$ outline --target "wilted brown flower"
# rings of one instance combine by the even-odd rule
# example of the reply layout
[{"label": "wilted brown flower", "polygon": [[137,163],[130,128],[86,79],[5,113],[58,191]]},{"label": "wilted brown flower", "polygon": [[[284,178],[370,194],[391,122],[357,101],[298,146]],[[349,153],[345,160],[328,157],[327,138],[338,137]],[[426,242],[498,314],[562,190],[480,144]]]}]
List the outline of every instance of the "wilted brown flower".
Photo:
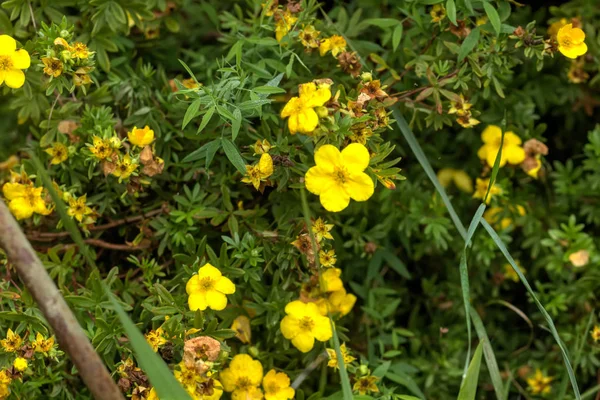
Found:
[{"label": "wilted brown flower", "polygon": [[194,369],[200,374],[204,374],[210,367],[205,363],[208,361],[215,361],[219,356],[221,348],[219,341],[207,336],[202,336],[186,340],[184,346],[184,350],[183,361],[187,368]]},{"label": "wilted brown flower", "polygon": [[356,52],[344,52],[338,55],[338,61],[341,68],[345,72],[356,78],[360,75],[362,66],[359,59],[356,54]]}]

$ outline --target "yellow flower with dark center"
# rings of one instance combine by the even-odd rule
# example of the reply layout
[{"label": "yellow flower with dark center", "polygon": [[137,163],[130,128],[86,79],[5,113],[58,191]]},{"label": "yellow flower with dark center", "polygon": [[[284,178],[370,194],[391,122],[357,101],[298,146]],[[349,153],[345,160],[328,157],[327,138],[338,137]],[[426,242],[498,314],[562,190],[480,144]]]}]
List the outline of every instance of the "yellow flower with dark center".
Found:
[{"label": "yellow flower with dark center", "polygon": [[336,259],[336,255],[334,250],[332,249],[333,250],[323,251],[324,250],[319,251],[319,261],[321,266],[325,268],[333,267],[335,265]]},{"label": "yellow flower with dark center", "polygon": [[73,81],[76,86],[80,86],[85,85],[92,83],[92,80],[88,72],[92,72],[90,67],[82,67],[77,69],[73,75]]},{"label": "yellow flower with dark center", "polygon": [[37,188],[30,184],[10,183],[10,182],[3,185],[3,195],[9,202],[9,208],[17,220],[29,218],[35,213],[42,215],[47,215],[51,212],[46,206],[46,204],[42,196],[43,188]]},{"label": "yellow flower with dark center", "polygon": [[327,307],[324,311],[322,310],[323,315],[327,315],[328,312],[332,314],[340,314],[340,316],[345,316],[351,311],[357,300],[356,296],[350,293],[347,293],[343,287],[339,290],[335,291],[330,294],[327,303],[323,304]]},{"label": "yellow flower with dark center", "polygon": [[[505,264],[504,267],[504,278],[512,280],[514,282],[519,282],[519,279],[520,280],[518,275],[511,265],[512,264]],[[519,262],[517,262],[517,265],[522,273],[525,274],[526,270],[522,267],[521,266]]]},{"label": "yellow flower with dark center", "polygon": [[[476,186],[475,191],[473,195],[473,198],[479,199],[483,200],[487,194],[488,188],[490,184],[490,179],[484,179],[476,178]],[[503,192],[501,187],[495,184],[489,189],[489,194],[485,202],[485,203],[489,205],[492,199],[495,195],[499,195]]]},{"label": "yellow flower with dark center", "polygon": [[71,47],[70,45],[70,50],[73,57],[80,59],[87,59],[92,52],[89,51],[87,46],[84,44],[80,42],[75,42]]},{"label": "yellow flower with dark center", "polygon": [[0,35],[0,84],[5,83],[8,87],[16,89],[22,87],[25,81],[25,75],[22,70],[30,67],[30,57],[28,52],[23,49],[16,50],[16,42],[11,36],[5,35]]},{"label": "yellow flower with dark center", "polygon": [[196,384],[201,382],[202,376],[197,372],[195,368],[188,368],[183,361],[179,363],[179,370],[174,371],[174,375],[177,380],[188,392],[196,390]]},{"label": "yellow flower with dark center", "polygon": [[460,116],[465,114],[468,113],[472,106],[472,104],[470,103],[465,99],[463,94],[460,94],[459,98],[455,101],[451,101],[451,106],[449,109],[448,114],[456,114]]},{"label": "yellow flower with dark center", "polygon": [[313,25],[309,25],[305,27],[299,32],[299,37],[303,46],[310,49],[319,47],[319,42],[318,38],[321,32],[316,30]]},{"label": "yellow flower with dark center", "polygon": [[346,51],[347,44],[345,40],[342,36],[338,35],[334,35],[330,37],[322,40],[319,45],[319,50],[321,57],[331,51],[332,55],[336,57],[341,53]]},{"label": "yellow flower with dark center", "polygon": [[280,43],[284,36],[286,36],[293,26],[298,19],[292,15],[289,11],[286,11],[282,14],[280,14],[280,17],[276,23],[275,31],[276,35],[276,40]]},{"label": "yellow flower with dark center", "polygon": [[342,270],[338,268],[329,268],[321,273],[320,280],[320,287],[322,292],[334,292],[343,289],[343,283],[340,278]]},{"label": "yellow flower with dark center", "polygon": [[380,379],[376,377],[371,375],[367,376],[359,377],[353,386],[353,390],[358,392],[359,394],[364,395],[370,393],[378,393],[379,391],[378,386],[377,388],[376,382]]},{"label": "yellow flower with dark center", "polygon": [[446,10],[444,6],[440,4],[435,4],[430,11],[430,15],[432,20],[432,23],[437,23],[442,21],[446,16],[447,15]]},{"label": "yellow flower with dark center", "polygon": [[150,129],[147,124],[144,128],[140,128],[134,127],[128,134],[129,141],[134,145],[140,147],[144,147],[152,143],[155,137],[154,131]]},{"label": "yellow flower with dark center", "polygon": [[28,363],[26,359],[22,357],[17,357],[14,361],[13,363],[13,367],[18,371],[22,372],[26,370],[28,367]]},{"label": "yellow flower with dark center", "polygon": [[[329,357],[328,366],[335,369],[339,369],[340,368],[335,349],[327,348],[326,350]],[[346,346],[344,342],[340,347],[340,351],[343,361],[346,366],[357,359],[351,355]]]},{"label": "yellow flower with dark center", "polygon": [[236,317],[233,322],[231,328],[233,330],[236,332],[236,336],[241,342],[246,344],[251,342],[251,332],[250,319],[244,315],[239,315],[241,316]]},{"label": "yellow flower with dark center", "polygon": [[87,195],[84,195],[77,198],[73,196],[69,198],[69,205],[68,212],[69,216],[74,217],[77,221],[82,222],[85,216],[93,213],[93,210],[87,206]]},{"label": "yellow flower with dark center", "polygon": [[[493,167],[498,151],[501,147],[502,135],[502,131],[500,127],[493,125],[489,125],[482,133],[481,137],[484,144],[478,151],[478,157],[482,160],[486,161],[489,167]],[[522,141],[515,133],[509,131],[504,134],[504,140],[502,144],[502,152],[499,166],[502,167],[508,163],[516,165],[521,163],[525,158],[525,152],[521,145]]]},{"label": "yellow flower with dark center", "polygon": [[0,344],[5,352],[15,352],[21,348],[22,342],[22,338],[18,334],[14,332],[9,328],[7,332],[7,335],[5,339],[0,340]]},{"label": "yellow flower with dark center", "polygon": [[469,193],[473,193],[473,184],[471,179],[467,173],[462,170],[458,170],[450,168],[443,168],[437,172],[437,177],[441,185],[445,188],[449,187],[452,182],[458,189],[464,192]]},{"label": "yellow flower with dark center", "polygon": [[165,344],[166,344],[167,340],[164,336],[164,332],[162,328],[157,328],[156,330],[152,330],[145,335],[146,340],[150,345],[154,351],[155,352],[157,352],[159,348]]},{"label": "yellow flower with dark center", "polygon": [[471,128],[479,124],[481,122],[480,121],[472,117],[470,112],[469,112],[465,114],[457,117],[456,122],[464,128]]},{"label": "yellow flower with dark center", "polygon": [[324,342],[328,340],[332,337],[332,330],[329,318],[322,316],[317,305],[313,303],[304,303],[300,301],[292,301],[286,305],[285,309],[286,315],[282,320],[280,324],[280,328],[283,335],[286,339],[291,340],[293,345],[299,350],[304,353],[310,351],[314,346],[315,339]]},{"label": "yellow flower with dark center", "polygon": [[273,164],[272,157],[267,153],[263,153],[258,163],[254,166],[246,165],[246,174],[241,181],[245,183],[252,183],[256,190],[258,190],[262,182],[266,181],[273,173]]},{"label": "yellow flower with dark center", "polygon": [[598,342],[600,339],[600,326],[596,325],[595,325],[593,329],[590,333],[591,336],[594,341],[594,342]]},{"label": "yellow flower with dark center", "polygon": [[115,166],[115,168],[112,172],[113,175],[119,178],[119,180],[127,179],[138,167],[138,163],[134,162],[128,154],[118,160]]},{"label": "yellow flower with dark center", "polygon": [[288,126],[290,133],[295,134],[296,132],[305,133],[310,133],[314,131],[318,124],[319,117],[314,108],[323,106],[331,97],[331,90],[327,86],[318,88],[315,83],[311,82],[300,85],[298,97],[292,97],[285,106],[281,113],[281,117],[285,118],[289,117],[288,122]]},{"label": "yellow flower with dark center", "polygon": [[232,392],[232,400],[257,400],[262,399],[263,395],[259,387],[263,377],[263,368],[260,362],[245,354],[239,354],[234,356],[228,368],[221,371],[220,376],[225,392]]},{"label": "yellow flower with dark center", "polygon": [[555,378],[544,375],[540,369],[537,369],[534,376],[527,379],[527,383],[532,394],[536,395],[541,394],[543,395],[551,393],[551,382]]},{"label": "yellow flower with dark center", "polygon": [[107,158],[111,155],[113,151],[113,147],[111,144],[110,140],[104,139],[97,136],[93,136],[93,144],[88,146],[90,151],[97,159],[102,160]]},{"label": "yellow flower with dark center", "polygon": [[340,212],[348,206],[351,198],[356,201],[366,201],[374,194],[374,185],[372,179],[363,171],[368,167],[370,159],[369,153],[366,147],[358,143],[352,143],[341,152],[332,145],[322,145],[315,153],[314,157],[316,165],[308,170],[305,176],[305,183],[307,190],[316,195],[320,195],[320,202],[327,211]]},{"label": "yellow flower with dark center", "polygon": [[43,71],[46,75],[51,76],[56,78],[62,74],[63,70],[63,65],[62,61],[55,57],[42,57],[41,61],[43,62],[44,66]]},{"label": "yellow flower with dark center", "polygon": [[44,151],[51,156],[51,164],[56,165],[61,163],[67,160],[69,155],[67,147],[63,144],[59,142],[55,142],[51,147]]},{"label": "yellow flower with dark center", "polygon": [[585,54],[587,51],[587,46],[584,41],[585,39],[585,33],[579,28],[573,28],[573,24],[568,24],[559,29],[558,34],[557,33],[558,48],[561,53],[567,57],[573,59]]},{"label": "yellow flower with dark center", "polygon": [[54,346],[55,342],[53,335],[49,338],[45,338],[41,333],[37,332],[35,341],[32,342],[32,347],[35,352],[46,353],[50,352]]},{"label": "yellow flower with dark center", "polygon": [[217,311],[223,310],[227,304],[227,299],[226,295],[235,293],[235,286],[231,280],[223,276],[219,270],[208,263],[199,269],[198,274],[191,277],[186,284],[186,291],[189,296],[188,301],[189,308],[193,311],[198,310],[205,310],[207,307]]},{"label": "yellow flower with dark center", "polygon": [[320,217],[312,223],[312,231],[317,241],[320,242],[324,239],[334,239],[330,233],[330,232],[334,225],[332,224],[328,224]]},{"label": "yellow flower with dark center", "polygon": [[287,374],[281,372],[277,372],[272,368],[265,376],[262,383],[264,394],[266,400],[285,400],[294,399],[295,391],[290,385],[290,379]]}]

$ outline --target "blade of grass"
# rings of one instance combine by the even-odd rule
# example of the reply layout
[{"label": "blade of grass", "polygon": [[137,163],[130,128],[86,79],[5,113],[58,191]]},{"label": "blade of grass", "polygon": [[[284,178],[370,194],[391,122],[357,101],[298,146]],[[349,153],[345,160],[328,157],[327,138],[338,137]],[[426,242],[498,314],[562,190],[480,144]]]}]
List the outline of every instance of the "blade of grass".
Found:
[{"label": "blade of grass", "polygon": [[[333,320],[330,314],[328,313],[329,318],[333,335],[333,343],[338,363],[340,378],[342,386],[343,400],[353,400],[352,390],[349,377],[346,368],[341,351],[340,346],[339,338],[337,334]],[[311,226],[311,215],[304,188],[301,188],[300,193],[303,211],[306,227],[311,239],[311,244],[313,249],[317,249],[315,238]],[[319,258],[318,255],[315,260],[317,271],[320,271]]]},{"label": "blade of grass", "polygon": [[500,373],[496,358],[485,328],[479,315],[473,307],[471,307],[470,312],[471,318],[480,341],[483,345],[483,352],[496,396],[497,400],[504,400],[503,382]]},{"label": "blade of grass", "polygon": [[478,383],[481,361],[483,342],[480,342],[474,354],[470,364],[466,375],[466,379],[462,383],[460,391],[458,395],[457,400],[474,400],[476,395]]},{"label": "blade of grass", "polygon": [[[161,398],[168,399],[176,399],[189,400],[189,396],[174,377],[168,367],[160,357],[156,355],[142,334],[120,306],[114,299],[114,295],[105,287],[106,292],[110,299],[136,354],[140,364]],[[90,267],[96,268],[95,262],[89,251],[77,226],[73,220],[68,214],[66,206],[54,187],[51,179],[41,162],[34,153],[30,152],[30,156],[45,187],[49,192],[58,213],[64,225],[79,248]]]},{"label": "blade of grass", "polygon": [[519,277],[521,281],[531,296],[548,325],[551,333],[561,351],[563,359],[576,399],[580,400],[581,396],[575,375],[569,359],[569,355],[560,337],[552,319],[537,297],[534,291],[525,277],[508,251],[506,247],[494,229],[484,219],[480,222],[488,232],[490,236]]}]

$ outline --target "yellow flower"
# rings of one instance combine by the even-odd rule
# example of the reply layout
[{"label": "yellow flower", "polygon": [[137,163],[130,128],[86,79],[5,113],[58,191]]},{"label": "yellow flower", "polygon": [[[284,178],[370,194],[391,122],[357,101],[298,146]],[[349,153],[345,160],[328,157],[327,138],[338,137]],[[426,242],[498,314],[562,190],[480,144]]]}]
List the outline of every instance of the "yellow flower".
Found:
[{"label": "yellow flower", "polygon": [[535,395],[540,394],[544,395],[551,392],[551,387],[550,383],[555,379],[552,377],[545,376],[540,369],[537,369],[534,376],[527,379],[527,383],[531,392]]},{"label": "yellow flower", "polygon": [[10,391],[9,387],[12,380],[10,376],[8,374],[6,370],[0,370],[0,399],[5,399],[9,396],[10,392]]},{"label": "yellow flower", "polygon": [[[505,264],[504,267],[504,276],[506,279],[510,279],[515,282],[519,282],[519,277],[515,270],[512,268],[511,264]],[[517,261],[517,265],[522,273],[525,275],[526,271]]]},{"label": "yellow flower", "polygon": [[[487,193],[490,182],[490,179],[484,179],[476,178],[476,186],[475,191],[473,195],[473,198],[479,199],[483,200]],[[493,196],[502,194],[502,188],[495,184],[490,188],[489,194],[485,202],[485,203],[489,205],[491,200]]]},{"label": "yellow flower", "polygon": [[164,332],[162,328],[157,328],[156,330],[152,330],[145,335],[145,337],[147,341],[155,352],[157,352],[159,347],[163,346],[167,341],[167,340],[164,336]]},{"label": "yellow flower", "polygon": [[364,395],[371,392],[376,393],[380,392],[376,384],[379,378],[372,376],[365,376],[358,378],[353,386],[353,390],[358,392],[359,394]]},{"label": "yellow flower", "polygon": [[254,166],[246,165],[246,174],[241,181],[245,183],[252,183],[256,190],[258,190],[260,186],[262,181],[266,181],[273,173],[273,161],[271,156],[267,153],[263,153],[260,158],[259,162]]},{"label": "yellow flower", "polygon": [[43,71],[46,75],[51,76],[56,78],[62,74],[63,70],[63,65],[62,61],[55,57],[42,57],[41,61],[43,62],[44,66]]},{"label": "yellow flower", "polygon": [[471,128],[479,124],[481,122],[480,121],[472,117],[470,112],[469,112],[465,114],[457,117],[456,122],[464,128]]},{"label": "yellow flower", "polygon": [[132,160],[128,153],[126,155],[118,160],[115,166],[115,168],[112,172],[113,175],[119,178],[119,180],[127,179],[137,168],[138,164]]},{"label": "yellow flower", "polygon": [[458,170],[450,168],[443,168],[437,172],[437,177],[443,187],[448,187],[452,182],[460,190],[467,193],[473,193],[473,184],[471,179],[467,173],[462,170]]},{"label": "yellow flower", "polygon": [[334,225],[332,224],[328,224],[320,217],[312,223],[312,231],[317,241],[320,242],[324,239],[333,239],[332,235],[329,233]]},{"label": "yellow flower", "polygon": [[321,32],[316,30],[313,25],[309,25],[305,27],[299,32],[299,37],[303,46],[307,48],[319,48],[319,42],[318,38]]},{"label": "yellow flower", "polygon": [[26,359],[21,357],[17,357],[14,361],[13,363],[13,367],[18,371],[22,372],[26,370],[28,367],[28,363]]},{"label": "yellow flower", "polygon": [[325,39],[321,41],[319,47],[320,55],[323,56],[330,51],[335,58],[341,53],[346,51],[347,44],[345,40],[342,36],[338,35],[334,35],[329,38]]},{"label": "yellow flower", "polygon": [[299,97],[292,97],[285,106],[280,114],[282,118],[289,117],[288,122],[288,127],[292,135],[297,132],[304,133],[310,133],[314,131],[318,124],[319,117],[315,111],[314,108],[323,106],[331,97],[331,90],[327,87],[323,87],[317,88],[315,83],[312,82],[300,85],[299,92]]},{"label": "yellow flower", "polygon": [[67,160],[69,155],[67,147],[63,144],[59,142],[55,142],[51,147],[44,151],[51,156],[51,164],[56,165],[61,163]]},{"label": "yellow flower", "polygon": [[[491,207],[484,212],[484,219],[489,223],[493,225],[496,229],[500,229],[504,230],[514,223],[511,217],[503,216],[507,214],[503,207]],[[515,206],[517,207],[508,206],[508,211],[512,214],[518,213],[518,215],[523,216],[527,213],[524,207],[520,205]]]},{"label": "yellow flower", "polygon": [[80,42],[75,42],[71,47],[70,45],[70,50],[73,57],[80,59],[87,59],[92,52],[89,51],[86,45]]},{"label": "yellow flower", "polygon": [[[484,144],[478,151],[478,157],[482,160],[486,161],[489,167],[493,167],[500,146],[502,135],[502,131],[500,127],[493,125],[489,125],[482,133],[481,137]],[[520,164],[525,158],[525,151],[521,146],[522,140],[514,133],[509,131],[504,134],[504,141],[502,147],[502,153],[499,166],[502,167],[508,162],[511,164]]]},{"label": "yellow flower", "polygon": [[257,140],[254,145],[253,149],[254,151],[254,155],[268,153],[271,149],[273,147],[267,139],[263,139],[261,142],[261,140]]},{"label": "yellow flower", "polygon": [[589,253],[588,251],[584,249],[585,250],[580,250],[576,252],[571,253],[568,258],[571,263],[572,263],[574,267],[582,267],[588,264],[589,260]]},{"label": "yellow flower", "polygon": [[235,286],[231,280],[223,276],[219,270],[208,263],[199,269],[198,274],[191,277],[186,284],[186,291],[189,296],[188,301],[189,308],[193,311],[198,310],[205,310],[208,308],[219,311],[224,309],[227,304],[227,299],[226,295],[235,293]]},{"label": "yellow flower", "polygon": [[51,211],[46,207],[46,203],[42,197],[43,188],[35,188],[32,184],[6,183],[3,187],[3,195],[9,202],[9,208],[17,220],[29,218],[35,213],[43,215],[48,215]]},{"label": "yellow flower", "polygon": [[280,328],[283,335],[286,339],[291,340],[293,345],[299,350],[304,353],[310,351],[314,346],[315,339],[324,342],[328,340],[332,337],[332,327],[328,318],[320,314],[318,306],[313,303],[304,303],[300,301],[292,301],[286,305],[285,309],[286,315],[282,320],[280,324]]},{"label": "yellow flower", "polygon": [[335,251],[334,250],[330,250],[326,251],[321,250],[320,252],[319,250],[319,257],[320,265],[323,267],[327,268],[332,267],[335,265],[336,259]]},{"label": "yellow flower", "polygon": [[86,205],[87,201],[87,195],[84,195],[77,198],[73,196],[69,198],[69,203],[68,214],[76,219],[80,222],[82,222],[85,216],[93,213],[92,209]]},{"label": "yellow flower", "polygon": [[55,342],[54,338],[52,335],[50,338],[46,339],[41,333],[37,332],[35,341],[32,342],[32,348],[33,348],[35,352],[46,353],[50,352],[54,346]]},{"label": "yellow flower", "polygon": [[488,21],[488,17],[484,15],[479,17],[476,20],[476,26],[480,26],[486,24]]},{"label": "yellow flower", "polygon": [[451,106],[449,109],[448,114],[456,114],[460,116],[465,114],[468,113],[472,106],[472,104],[470,103],[465,99],[463,94],[460,94],[458,99],[455,101],[451,101]]},{"label": "yellow flower", "polygon": [[[532,165],[528,163],[524,163],[523,162],[522,167],[528,175],[534,178],[534,179],[538,179],[538,175],[540,170],[542,166],[541,157],[540,155],[536,155],[535,157],[529,157],[528,159],[532,160],[533,165]],[[527,165],[527,167],[524,166]],[[525,169],[528,168],[530,169]]]},{"label": "yellow flower", "polygon": [[334,292],[343,289],[343,283],[340,278],[342,270],[338,268],[328,268],[321,274],[320,279],[320,286],[322,292]]},{"label": "yellow flower", "polygon": [[277,22],[275,28],[276,38],[279,43],[283,38],[291,29],[293,25],[298,19],[292,15],[289,11],[285,11],[281,16]]},{"label": "yellow flower", "polygon": [[178,382],[188,391],[195,391],[197,383],[201,382],[202,376],[197,372],[195,368],[188,368],[183,361],[179,363],[179,369],[174,371],[174,375]]},{"label": "yellow flower", "polygon": [[188,78],[181,81],[182,85],[188,89],[196,89],[200,87],[200,85],[196,80],[192,78]]},{"label": "yellow flower", "polygon": [[155,136],[153,130],[146,125],[143,129],[135,127],[128,133],[129,142],[136,146],[143,147],[149,145],[153,141]]},{"label": "yellow flower", "polygon": [[374,194],[374,185],[372,179],[363,171],[368,167],[370,159],[368,150],[363,144],[352,143],[341,152],[332,145],[322,145],[315,153],[314,157],[316,165],[308,170],[305,176],[305,183],[307,190],[316,195],[320,195],[320,202],[327,211],[340,212],[348,206],[351,198],[356,201],[366,201]]},{"label": "yellow flower", "polygon": [[[352,309],[357,300],[356,296],[350,293],[347,293],[343,287],[339,290],[335,291],[329,295],[328,300],[326,304],[330,313],[335,314],[339,313],[341,317],[348,314]],[[323,314],[327,316],[327,308]]]},{"label": "yellow flower", "polygon": [[20,348],[22,344],[22,340],[20,336],[9,328],[7,332],[6,339],[0,340],[0,344],[5,352],[15,352]]},{"label": "yellow flower", "polygon": [[598,342],[600,339],[600,326],[596,325],[595,325],[593,329],[590,333],[592,338],[593,338],[594,342]]},{"label": "yellow flower", "polygon": [[11,36],[5,35],[0,35],[0,84],[5,83],[8,87],[16,89],[22,87],[25,81],[25,73],[21,70],[29,68],[30,64],[30,57],[28,52],[23,49],[16,50],[16,42]]},{"label": "yellow flower", "polygon": [[281,372],[277,372],[272,368],[265,376],[262,383],[264,394],[266,400],[283,400],[294,399],[295,391],[290,385],[290,379],[287,374]]},{"label": "yellow flower", "polygon": [[[327,348],[326,350],[329,357],[328,366],[335,369],[339,369],[340,367],[338,362],[337,355],[335,349]],[[340,347],[340,351],[343,361],[344,365],[347,365],[356,360],[356,358],[350,355],[344,342]]]},{"label": "yellow flower", "polygon": [[446,10],[444,6],[440,4],[435,4],[430,11],[430,15],[433,23],[437,23],[443,20],[446,16]]},{"label": "yellow flower", "polygon": [[585,38],[585,33],[579,28],[573,28],[572,24],[567,24],[558,30],[557,38],[559,51],[565,56],[569,58],[574,59],[579,56],[584,55],[587,51],[587,46],[584,42]]},{"label": "yellow flower", "polygon": [[91,145],[88,144],[89,149],[93,156],[100,160],[105,159],[112,155],[113,149],[110,140],[104,139],[97,136],[93,136],[93,144]]},{"label": "yellow flower", "polygon": [[262,399],[263,395],[259,387],[263,377],[263,368],[261,364],[258,360],[253,360],[248,354],[239,354],[234,356],[228,368],[221,371],[220,376],[225,392],[232,392],[232,400],[247,400]]},{"label": "yellow flower", "polygon": [[566,18],[561,18],[561,19],[551,24],[547,30],[548,35],[551,37],[555,37],[563,26],[567,25],[568,21]]},{"label": "yellow flower", "polygon": [[251,342],[251,329],[250,322],[249,318],[243,315],[240,315],[234,319],[231,329],[236,332],[236,336],[241,342],[246,344]]}]

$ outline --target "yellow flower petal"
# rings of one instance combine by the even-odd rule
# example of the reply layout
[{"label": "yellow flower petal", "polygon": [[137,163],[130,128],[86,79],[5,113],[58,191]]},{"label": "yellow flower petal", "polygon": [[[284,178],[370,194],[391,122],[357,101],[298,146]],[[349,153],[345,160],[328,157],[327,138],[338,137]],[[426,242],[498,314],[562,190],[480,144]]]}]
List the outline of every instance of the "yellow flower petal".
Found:
[{"label": "yellow flower petal", "polygon": [[502,135],[502,131],[500,127],[493,125],[488,125],[481,135],[481,138],[484,143],[489,144],[499,141]]},{"label": "yellow flower petal", "polygon": [[0,35],[0,55],[9,55],[16,51],[16,41],[11,37],[7,35]]},{"label": "yellow flower petal", "polygon": [[320,201],[323,207],[327,210],[333,212],[338,212],[343,210],[349,205],[350,197],[343,188],[337,186],[334,186],[327,188],[320,194]]},{"label": "yellow flower petal", "polygon": [[512,131],[507,131],[504,136],[504,140],[503,145],[506,146],[519,145],[522,143],[522,139]]},{"label": "yellow flower petal", "polygon": [[222,293],[216,290],[211,290],[206,293],[206,299],[209,307],[214,310],[219,311],[224,309],[227,305],[227,297]]},{"label": "yellow flower petal", "polygon": [[307,304],[301,301],[297,300],[291,302],[286,305],[285,310],[286,314],[295,315],[303,314],[306,312],[307,308]]},{"label": "yellow flower petal", "polygon": [[9,209],[17,220],[26,219],[31,217],[34,211],[32,207],[31,208],[26,198],[20,197],[10,201],[9,205]]},{"label": "yellow flower petal", "polygon": [[23,72],[19,69],[13,69],[5,72],[4,80],[7,86],[11,88],[16,89],[22,87],[25,81],[25,76]]},{"label": "yellow flower petal", "polygon": [[283,336],[287,339],[292,339],[296,336],[300,329],[299,325],[299,321],[297,318],[287,315],[282,320],[280,324],[280,329]]},{"label": "yellow flower petal", "polygon": [[315,130],[318,124],[318,116],[315,111],[311,108],[306,108],[296,114],[291,116],[288,123],[291,133],[292,131],[291,123],[295,124],[294,125],[294,132],[309,133]]},{"label": "yellow flower petal", "polygon": [[314,160],[318,167],[329,173],[333,173],[334,167],[340,165],[341,161],[341,153],[336,147],[332,145],[327,144],[318,148],[314,155]]},{"label": "yellow flower petal", "polygon": [[[525,160],[525,152],[523,148],[518,146],[511,146],[509,147],[505,147],[502,152],[506,154],[506,158],[510,164],[519,164]],[[504,159],[504,155],[503,153],[503,157]]]},{"label": "yellow flower petal", "polygon": [[345,184],[345,188],[348,194],[353,200],[358,201],[366,201],[373,195],[374,191],[374,185],[372,180],[366,173],[360,172],[361,173],[352,174],[349,180]]},{"label": "yellow flower petal", "polygon": [[331,175],[332,172],[328,172],[323,168],[319,166],[315,166],[310,168],[307,172],[305,176],[305,185],[308,191],[316,195],[320,195],[322,191],[336,184],[336,183]]},{"label": "yellow flower petal", "polygon": [[309,351],[314,347],[314,343],[315,339],[314,337],[308,334],[302,333],[300,333],[292,339],[292,344],[299,350],[304,353],[308,352]]},{"label": "yellow flower petal", "polygon": [[222,276],[221,272],[216,268],[209,263],[207,263],[199,269],[198,274],[199,278],[209,277],[216,280]]},{"label": "yellow flower petal", "polygon": [[265,154],[262,154],[258,165],[261,176],[261,178],[266,178],[270,177],[273,173],[273,162],[272,157],[267,153],[263,153]]},{"label": "yellow flower petal", "polygon": [[[491,168],[494,165],[497,155],[499,147],[494,149],[489,149],[487,153],[486,160],[486,161]],[[506,153],[506,149],[503,149],[500,160],[499,167],[504,167],[502,166],[506,165],[507,160]]]},{"label": "yellow flower petal", "polygon": [[342,150],[341,154],[343,163],[350,171],[355,172],[362,172],[368,167],[370,159],[369,153],[367,149],[364,145],[357,143],[352,143]]},{"label": "yellow flower petal", "polygon": [[25,195],[26,190],[26,186],[22,184],[16,183],[6,183],[3,187],[3,193],[4,197],[8,200],[12,200]]},{"label": "yellow flower petal", "polygon": [[191,294],[196,293],[200,290],[199,279],[198,275],[195,275],[190,278],[186,284],[186,290],[187,294]]},{"label": "yellow flower petal", "polygon": [[24,49],[20,49],[16,51],[11,55],[11,56],[13,63],[13,67],[17,69],[26,69],[30,67],[30,57],[29,53],[25,50]]},{"label": "yellow flower petal", "polygon": [[215,289],[220,292],[226,294],[231,294],[235,293],[235,286],[229,278],[222,276],[215,283]]},{"label": "yellow flower petal", "polygon": [[301,108],[303,104],[299,97],[292,97],[284,107],[282,111],[281,112],[281,117],[284,118],[288,117],[295,113],[297,109]]},{"label": "yellow flower petal", "polygon": [[203,293],[194,293],[189,296],[188,301],[189,308],[193,311],[200,310],[205,311],[208,306],[207,296]]}]

